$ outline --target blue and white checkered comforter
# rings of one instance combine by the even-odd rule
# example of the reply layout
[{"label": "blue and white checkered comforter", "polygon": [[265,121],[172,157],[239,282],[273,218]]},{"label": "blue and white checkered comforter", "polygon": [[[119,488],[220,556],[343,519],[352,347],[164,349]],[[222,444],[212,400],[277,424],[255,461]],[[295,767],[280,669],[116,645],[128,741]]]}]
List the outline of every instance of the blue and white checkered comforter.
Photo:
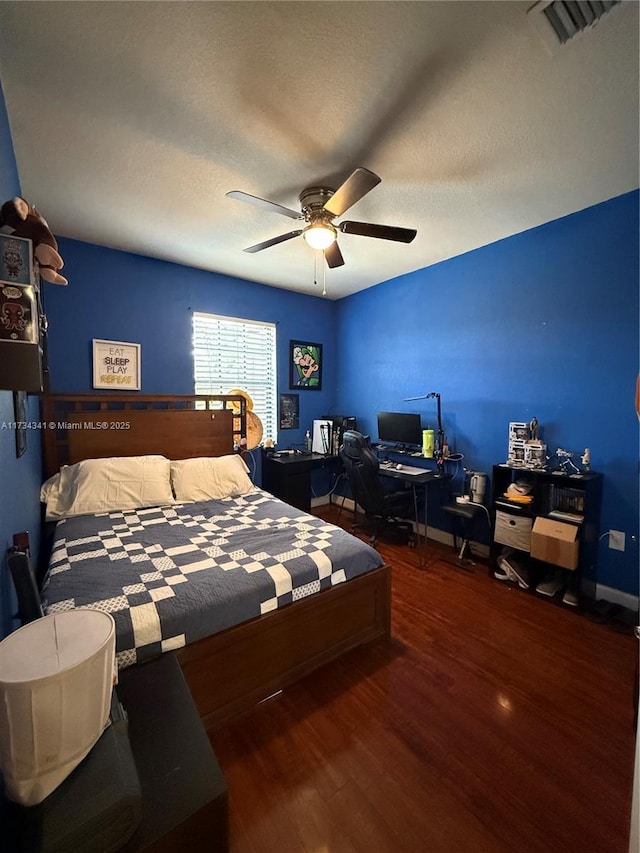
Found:
[{"label": "blue and white checkered comforter", "polygon": [[379,554],[371,547],[337,527],[288,505],[260,489],[243,497],[69,518],[57,524],[49,570],[43,589],[45,612],[54,613],[82,606],[110,612],[116,621],[116,648],[119,668],[143,661],[225,629],[362,574],[383,564]]}]

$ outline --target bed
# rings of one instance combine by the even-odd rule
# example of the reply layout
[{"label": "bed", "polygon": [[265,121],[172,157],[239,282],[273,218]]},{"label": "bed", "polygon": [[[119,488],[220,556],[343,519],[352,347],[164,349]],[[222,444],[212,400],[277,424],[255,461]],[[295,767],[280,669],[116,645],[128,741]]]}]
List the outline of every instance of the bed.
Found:
[{"label": "bed", "polygon": [[[176,654],[204,724],[210,728],[255,704],[352,648],[377,638],[388,639],[390,630],[390,570],[374,550],[346,532],[252,487],[247,493],[189,501],[175,500],[161,504],[64,518],[56,526],[49,569],[42,592],[49,613],[84,605],[109,610],[117,621],[119,667],[139,666],[163,653]],[[216,397],[188,396],[49,395],[43,398],[45,476],[52,476],[65,464],[71,470],[87,460],[146,456],[155,455],[171,459],[178,473],[196,457],[216,457],[233,462],[234,448],[242,448],[246,430],[245,398],[228,395]]]}]

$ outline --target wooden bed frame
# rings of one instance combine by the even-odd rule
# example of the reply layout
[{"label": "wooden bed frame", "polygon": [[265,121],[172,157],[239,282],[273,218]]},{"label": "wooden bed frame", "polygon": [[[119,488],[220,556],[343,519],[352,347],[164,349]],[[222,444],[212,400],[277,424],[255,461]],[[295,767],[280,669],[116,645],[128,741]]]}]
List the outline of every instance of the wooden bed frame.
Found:
[{"label": "wooden bed frame", "polygon": [[[240,713],[358,645],[379,638],[390,639],[391,570],[385,565],[350,581],[191,644],[175,652],[204,723],[209,729]],[[85,459],[158,453],[172,459],[231,454],[246,436],[246,398],[232,395],[205,396],[201,395],[45,395],[42,401],[44,475],[49,478],[63,466]]]},{"label": "wooden bed frame", "polygon": [[45,477],[53,476],[62,466],[90,458],[159,454],[171,459],[182,459],[200,456],[218,456],[232,453],[246,442],[246,398],[236,395],[101,395],[44,395],[41,401],[41,418],[43,426],[43,464]]}]

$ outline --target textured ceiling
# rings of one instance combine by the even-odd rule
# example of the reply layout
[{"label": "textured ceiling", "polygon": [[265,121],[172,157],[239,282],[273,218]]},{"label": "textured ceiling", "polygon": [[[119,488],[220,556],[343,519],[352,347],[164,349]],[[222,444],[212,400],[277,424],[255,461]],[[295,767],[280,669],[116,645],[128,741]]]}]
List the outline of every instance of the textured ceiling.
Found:
[{"label": "textured ceiling", "polygon": [[292,220],[224,197],[236,188],[298,210],[300,190],[315,185],[337,186],[358,165],[375,171],[383,181],[342,218],[418,229],[417,238],[409,245],[344,234],[339,239],[346,266],[326,272],[328,296],[335,299],[638,188],[638,3],[627,1],[604,17],[596,27],[561,48],[549,50],[524,2],[252,2],[0,2],[0,71],[24,196],[39,206],[57,234],[307,293],[320,293],[314,282],[314,254],[301,237],[251,255],[241,249],[297,228]]}]

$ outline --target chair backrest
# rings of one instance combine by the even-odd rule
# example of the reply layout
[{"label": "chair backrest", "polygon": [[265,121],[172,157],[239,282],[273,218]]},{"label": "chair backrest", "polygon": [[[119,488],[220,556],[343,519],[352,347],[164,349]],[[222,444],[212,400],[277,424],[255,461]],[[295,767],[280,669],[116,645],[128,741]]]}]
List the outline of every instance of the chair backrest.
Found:
[{"label": "chair backrest", "polygon": [[382,515],[384,510],[384,491],[379,474],[379,463],[377,457],[370,447],[367,438],[359,432],[352,430],[346,430],[343,435],[343,442],[339,451],[355,502],[369,515]]}]

